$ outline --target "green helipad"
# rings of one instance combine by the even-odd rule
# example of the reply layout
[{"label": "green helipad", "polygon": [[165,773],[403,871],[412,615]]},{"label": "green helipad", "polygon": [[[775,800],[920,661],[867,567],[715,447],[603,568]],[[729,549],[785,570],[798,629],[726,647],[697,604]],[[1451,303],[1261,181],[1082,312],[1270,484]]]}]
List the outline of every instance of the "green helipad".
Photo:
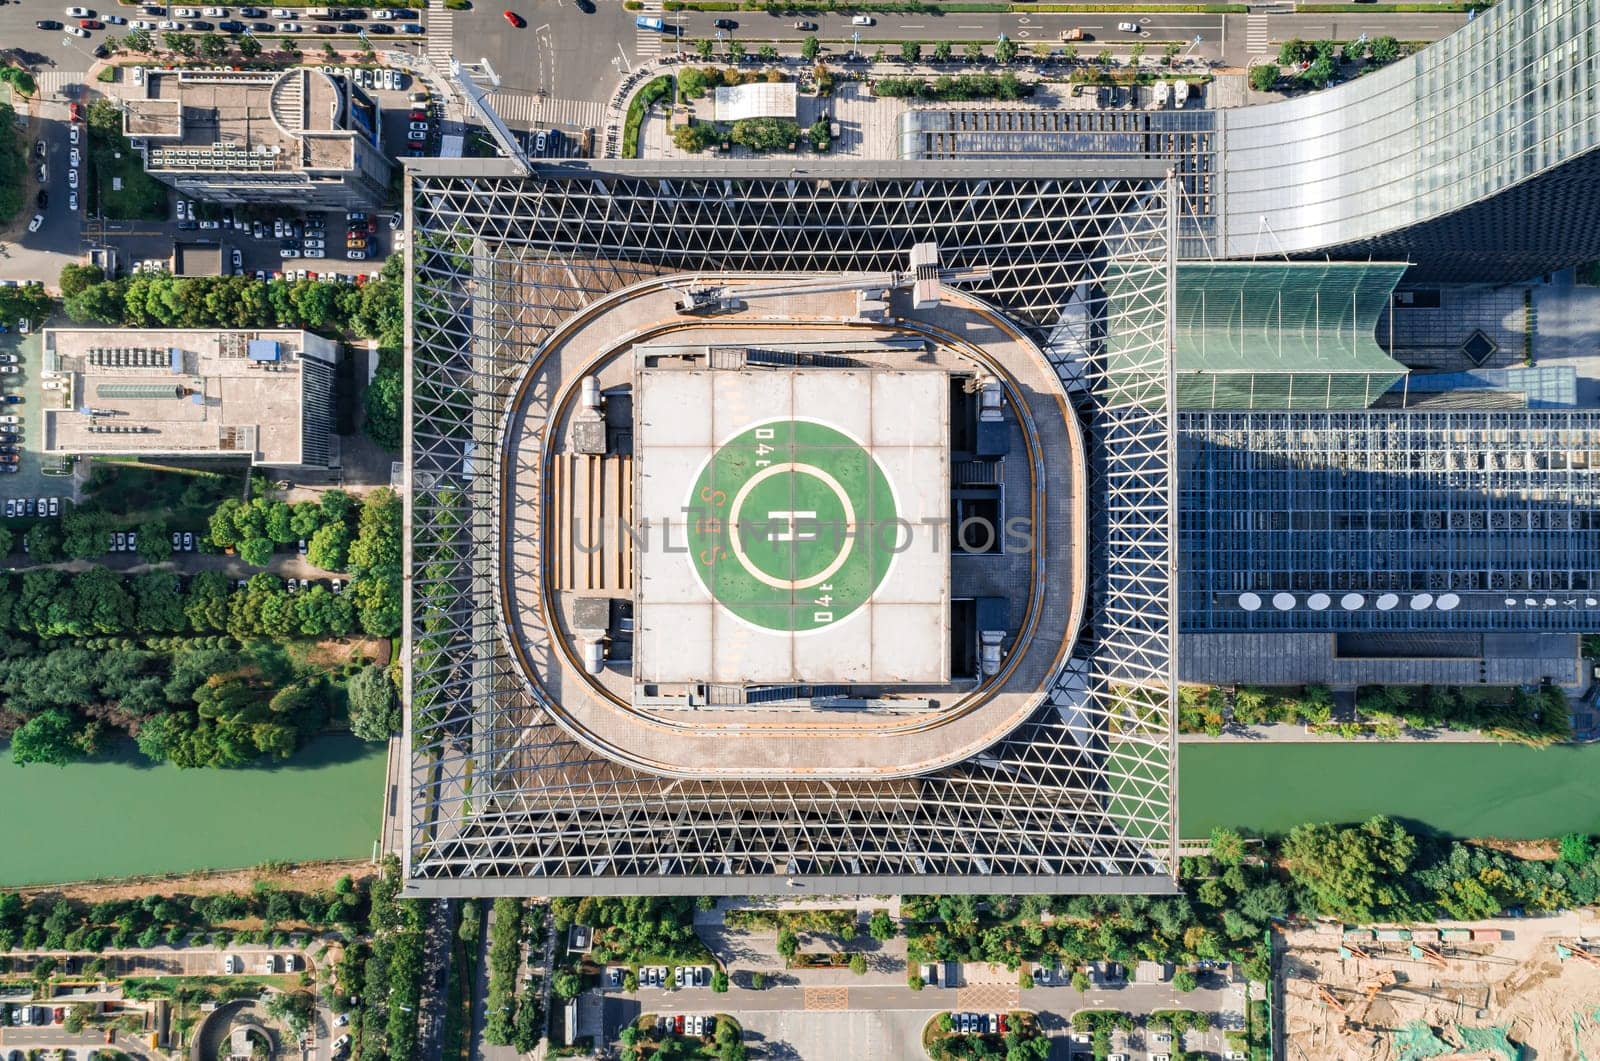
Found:
[{"label": "green helipad", "polygon": [[943,518],[948,505],[948,379],[943,373],[801,369],[716,371],[653,369],[641,373],[635,441],[641,515],[676,532],[656,537],[639,558],[634,671],[641,682],[941,682],[948,679],[948,553]]}]

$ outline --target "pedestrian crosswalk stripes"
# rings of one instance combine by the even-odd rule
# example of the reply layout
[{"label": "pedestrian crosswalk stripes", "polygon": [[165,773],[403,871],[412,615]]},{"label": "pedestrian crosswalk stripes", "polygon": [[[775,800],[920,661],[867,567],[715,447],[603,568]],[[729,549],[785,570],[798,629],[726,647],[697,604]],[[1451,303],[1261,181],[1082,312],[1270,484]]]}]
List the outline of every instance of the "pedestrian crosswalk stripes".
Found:
[{"label": "pedestrian crosswalk stripes", "polygon": [[41,71],[36,76],[36,80],[42,95],[50,95],[63,94],[63,90],[67,85],[82,84],[87,76],[85,72],[51,71]]},{"label": "pedestrian crosswalk stripes", "polygon": [[512,92],[495,92],[490,95],[489,100],[501,118],[513,126],[543,125],[582,128],[599,127],[604,113],[604,106],[601,102],[546,98],[531,94]]},{"label": "pedestrian crosswalk stripes", "polygon": [[1246,17],[1246,37],[1247,53],[1252,55],[1265,54],[1271,50],[1270,41],[1268,16],[1264,15],[1251,14]]},{"label": "pedestrian crosswalk stripes", "polygon": [[453,13],[443,5],[442,0],[427,0],[427,9],[426,14],[427,28],[426,56],[442,71],[448,71],[453,51]]},{"label": "pedestrian crosswalk stripes", "polygon": [[[636,52],[641,62],[647,61],[659,55],[663,47],[663,34],[654,30],[636,29]],[[663,17],[664,11],[662,0],[644,0],[638,14],[642,17]]]}]

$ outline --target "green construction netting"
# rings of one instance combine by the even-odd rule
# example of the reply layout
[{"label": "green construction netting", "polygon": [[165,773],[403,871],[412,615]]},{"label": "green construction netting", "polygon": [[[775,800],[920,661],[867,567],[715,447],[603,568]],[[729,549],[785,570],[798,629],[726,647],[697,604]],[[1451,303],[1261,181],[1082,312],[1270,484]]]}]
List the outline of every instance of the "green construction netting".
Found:
[{"label": "green construction netting", "polygon": [[1398,1061],[1421,1061],[1457,1052],[1455,1048],[1437,1036],[1429,1025],[1421,1021],[1411,1021],[1395,1032],[1394,1045]]},{"label": "green construction netting", "polygon": [[1511,1042],[1505,1028],[1496,1026],[1482,1027],[1471,1027],[1456,1025],[1455,1032],[1461,1039],[1466,1049],[1481,1052],[1492,1052],[1507,1061],[1521,1061],[1524,1055],[1523,1047]]}]

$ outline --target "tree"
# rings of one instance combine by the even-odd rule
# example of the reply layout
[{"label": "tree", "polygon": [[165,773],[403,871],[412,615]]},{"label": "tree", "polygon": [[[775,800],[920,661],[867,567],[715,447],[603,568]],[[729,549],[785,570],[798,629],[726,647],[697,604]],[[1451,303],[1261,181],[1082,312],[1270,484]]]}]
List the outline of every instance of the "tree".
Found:
[{"label": "tree", "polygon": [[351,730],[356,736],[369,741],[383,741],[401,729],[403,723],[400,698],[386,668],[368,666],[357,672],[350,680],[347,686]]},{"label": "tree", "polygon": [[864,955],[858,952],[853,954],[849,961],[849,967],[852,973],[856,975],[865,975],[868,969],[867,961]]},{"label": "tree", "polygon": [[815,37],[806,37],[802,44],[801,53],[803,59],[808,63],[814,62],[821,51],[820,41]]},{"label": "tree", "polygon": [[746,53],[746,48],[742,41],[736,39],[730,38],[727,43],[727,57],[730,62],[738,62],[743,59]]},{"label": "tree", "polygon": [[192,57],[195,53],[197,46],[195,38],[181,33],[168,32],[163,34],[163,44],[168,50],[187,57]]},{"label": "tree", "polygon": [[779,930],[776,942],[776,948],[778,953],[787,960],[792,960],[798,954],[798,936],[786,926]]},{"label": "tree", "polygon": [[799,141],[800,129],[797,123],[788,119],[764,117],[747,119],[734,122],[729,137],[731,141],[756,151],[767,151],[785,148]]},{"label": "tree", "polygon": [[282,37],[279,42],[280,50],[290,56],[296,56],[300,55],[300,50],[295,40],[290,37]]},{"label": "tree", "polygon": [[711,982],[711,990],[715,993],[726,993],[729,989],[729,978],[727,973],[721,969],[717,969],[713,971]]},{"label": "tree", "polygon": [[1175,61],[1179,53],[1182,49],[1182,44],[1175,42],[1170,42],[1165,47],[1163,51],[1163,64],[1170,68],[1175,65]]},{"label": "tree", "polygon": [[1186,969],[1175,974],[1173,978],[1174,989],[1181,993],[1188,993],[1197,989],[1198,985],[1197,978],[1193,972]]},{"label": "tree", "polygon": [[1283,66],[1297,66],[1302,63],[1307,62],[1312,58],[1313,52],[1312,46],[1303,40],[1296,38],[1281,43],[1278,55],[1278,65]]},{"label": "tree", "polygon": [[1005,35],[1001,35],[996,44],[994,54],[996,62],[1001,65],[1010,65],[1015,59],[1018,53],[1018,47],[1015,42]]},{"label": "tree", "polygon": [[778,50],[776,46],[769,43],[759,47],[757,54],[760,60],[767,63],[773,63],[777,61],[779,57]]},{"label": "tree", "polygon": [[137,553],[148,563],[155,564],[160,563],[170,558],[172,552],[170,534],[167,523],[159,520],[151,520],[141,525],[137,533],[138,537]]},{"label": "tree", "polygon": [[1393,62],[1401,56],[1402,50],[1398,40],[1392,36],[1387,35],[1374,38],[1370,41],[1369,55],[1372,62],[1381,65]]},{"label": "tree", "polygon": [[963,52],[965,61],[972,63],[982,61],[984,55],[982,42],[977,41],[969,41],[964,45]]},{"label": "tree", "polygon": [[1245,842],[1238,832],[1224,827],[1217,827],[1212,830],[1210,838],[1210,851],[1212,858],[1225,867],[1239,865],[1245,859]]},{"label": "tree", "polygon": [[709,62],[713,60],[715,56],[715,42],[711,39],[701,39],[696,42],[695,49],[697,55],[700,60]]},{"label": "tree", "polygon": [[80,294],[90,286],[105,281],[104,273],[100,266],[70,263],[62,267],[59,278],[59,285],[64,298]]},{"label": "tree", "polygon": [[921,60],[922,52],[922,47],[919,42],[911,41],[904,41],[901,46],[901,56],[903,61],[908,64],[915,64]]},{"label": "tree", "polygon": [[1301,825],[1290,832],[1279,852],[1293,879],[1314,901],[1317,912],[1359,923],[1375,920],[1381,913],[1395,909],[1406,901],[1404,878],[1416,849],[1416,842],[1401,825],[1380,814],[1357,827],[1341,827],[1326,823]]},{"label": "tree", "polygon": [[1086,973],[1081,970],[1075,970],[1071,976],[1070,981],[1072,988],[1081,994],[1087,992],[1091,986],[1091,982]]},{"label": "tree", "polygon": [[1141,65],[1142,59],[1146,52],[1146,45],[1141,41],[1135,43],[1130,50],[1130,65],[1137,67]]},{"label": "tree", "polygon": [[348,524],[341,521],[324,525],[313,534],[307,546],[307,561],[321,570],[337,572],[345,570],[351,538]]},{"label": "tree", "polygon": [[569,1000],[576,997],[580,993],[582,986],[578,974],[569,969],[562,969],[553,976],[551,983],[552,988],[557,997],[563,1000]]},{"label": "tree", "polygon": [[953,44],[949,41],[940,41],[934,47],[932,55],[933,61],[939,63],[946,63],[951,60],[953,52]]},{"label": "tree", "polygon": [[263,47],[259,39],[252,35],[243,35],[236,43],[241,56],[248,60],[256,58],[261,54]]},{"label": "tree", "polygon": [[887,910],[876,910],[869,919],[869,935],[876,940],[884,941],[895,938],[896,930],[894,921]]},{"label": "tree", "polygon": [[1571,833],[1561,836],[1559,843],[1559,861],[1572,866],[1585,866],[1594,857],[1595,849],[1589,837],[1578,833]]},{"label": "tree", "polygon": [[220,61],[229,53],[229,46],[227,40],[219,34],[213,33],[205,33],[199,38],[198,49],[200,56],[213,62]]},{"label": "tree", "polygon": [[243,562],[251,566],[263,567],[270,563],[274,549],[274,544],[271,539],[264,537],[253,537],[240,542],[238,546],[238,555]]},{"label": "tree", "polygon": [[1280,78],[1281,72],[1279,66],[1272,64],[1260,64],[1250,68],[1249,77],[1250,87],[1257,91],[1262,92],[1269,91],[1274,88]]},{"label": "tree", "polygon": [[672,136],[673,144],[681,150],[693,153],[704,151],[715,143],[717,136],[716,127],[709,123],[691,121],[673,128]]},{"label": "tree", "polygon": [[131,52],[149,53],[152,49],[152,39],[149,31],[142,29],[135,29],[123,36],[123,45],[125,49]]},{"label": "tree", "polygon": [[1327,55],[1318,55],[1307,67],[1299,77],[1315,88],[1319,89],[1326,86],[1332,79],[1336,71],[1332,57]]},{"label": "tree", "polygon": [[62,766],[80,757],[80,749],[75,740],[76,734],[75,722],[71,714],[62,709],[53,709],[33,716],[12,734],[11,743],[14,761],[19,765],[38,763]]},{"label": "tree", "polygon": [[760,990],[765,988],[766,984],[766,976],[763,972],[757,971],[752,973],[751,980],[751,987],[755,990]]}]

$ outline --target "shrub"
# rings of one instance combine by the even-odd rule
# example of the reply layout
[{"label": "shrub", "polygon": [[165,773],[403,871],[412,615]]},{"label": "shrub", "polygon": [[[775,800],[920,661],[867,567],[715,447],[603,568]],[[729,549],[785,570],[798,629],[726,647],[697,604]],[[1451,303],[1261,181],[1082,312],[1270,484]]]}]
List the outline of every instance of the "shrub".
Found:
[{"label": "shrub", "polygon": [[1281,74],[1280,68],[1273,64],[1262,64],[1251,68],[1249,76],[1250,86],[1257,91],[1270,91],[1277,83]]}]

